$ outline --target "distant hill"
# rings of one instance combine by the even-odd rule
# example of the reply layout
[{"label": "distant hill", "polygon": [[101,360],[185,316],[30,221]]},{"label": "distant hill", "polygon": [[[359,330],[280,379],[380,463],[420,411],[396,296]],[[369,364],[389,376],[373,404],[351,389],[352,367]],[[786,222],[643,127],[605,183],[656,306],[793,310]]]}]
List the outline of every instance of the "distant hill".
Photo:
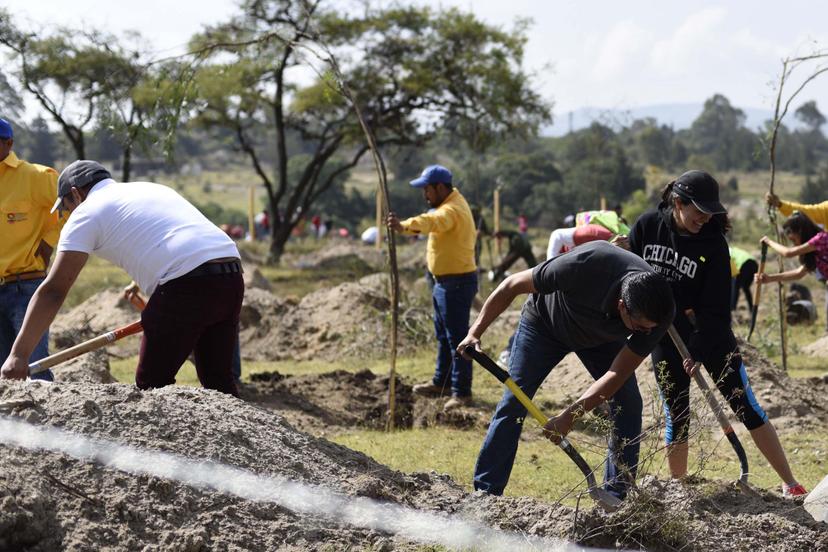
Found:
[{"label": "distant hill", "polygon": [[[589,107],[581,108],[571,112],[555,112],[553,124],[543,129],[542,134],[546,136],[562,136],[570,131],[570,113],[571,113],[571,130],[577,130],[588,127],[592,122],[597,121],[616,128],[629,125],[633,120],[648,117],[655,118],[659,124],[665,124],[677,130],[689,128],[702,111],[704,105],[692,103],[682,104],[663,104],[637,107],[628,109]],[[747,116],[746,127],[753,130],[764,126],[764,122],[772,118],[772,111],[768,109],[745,107],[740,107]],[[792,117],[786,118],[786,122],[789,127],[796,128],[796,120]]]}]

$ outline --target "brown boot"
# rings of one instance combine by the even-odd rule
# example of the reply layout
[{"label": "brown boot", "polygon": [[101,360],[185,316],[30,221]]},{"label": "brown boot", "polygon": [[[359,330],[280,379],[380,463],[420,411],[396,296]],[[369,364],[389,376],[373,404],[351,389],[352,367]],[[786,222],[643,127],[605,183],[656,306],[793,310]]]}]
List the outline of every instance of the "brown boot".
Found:
[{"label": "brown boot", "polygon": [[443,408],[444,411],[448,411],[462,407],[470,406],[473,401],[471,395],[467,396],[459,396],[453,395],[446,403]]},{"label": "brown boot", "polygon": [[426,383],[416,384],[412,387],[412,392],[417,395],[428,397],[437,397],[441,396],[446,393],[445,389],[439,386],[435,385],[431,382]]}]

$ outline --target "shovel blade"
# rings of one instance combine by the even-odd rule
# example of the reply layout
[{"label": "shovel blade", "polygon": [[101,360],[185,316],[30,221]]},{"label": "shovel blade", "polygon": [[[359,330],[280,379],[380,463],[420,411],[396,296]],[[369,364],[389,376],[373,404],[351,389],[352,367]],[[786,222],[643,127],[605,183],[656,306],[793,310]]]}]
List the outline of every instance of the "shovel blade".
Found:
[{"label": "shovel blade", "polygon": [[592,499],[606,511],[611,512],[618,510],[622,504],[621,500],[604,489],[595,487],[589,489],[589,494]]}]

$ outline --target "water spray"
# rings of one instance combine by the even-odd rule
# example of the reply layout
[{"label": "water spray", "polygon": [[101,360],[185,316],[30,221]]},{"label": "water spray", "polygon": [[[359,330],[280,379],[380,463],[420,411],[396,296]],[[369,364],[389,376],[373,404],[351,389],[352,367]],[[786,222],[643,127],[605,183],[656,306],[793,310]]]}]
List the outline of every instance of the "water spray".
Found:
[{"label": "water spray", "polygon": [[0,416],[0,442],[6,445],[65,454],[84,461],[92,461],[107,467],[137,475],[142,474],[168,479],[200,489],[212,490],[254,501],[273,503],[301,514],[322,516],[340,523],[398,535],[415,542],[443,545],[452,549],[468,549],[510,552],[525,550],[571,552],[585,550],[565,541],[496,530],[481,523],[439,513],[426,512],[390,503],[383,503],[364,497],[352,497],[317,486],[300,483],[276,476],[263,476],[241,469],[210,461],[194,459],[172,453],[143,450],[104,439],[92,438],[53,428],[38,426]]}]

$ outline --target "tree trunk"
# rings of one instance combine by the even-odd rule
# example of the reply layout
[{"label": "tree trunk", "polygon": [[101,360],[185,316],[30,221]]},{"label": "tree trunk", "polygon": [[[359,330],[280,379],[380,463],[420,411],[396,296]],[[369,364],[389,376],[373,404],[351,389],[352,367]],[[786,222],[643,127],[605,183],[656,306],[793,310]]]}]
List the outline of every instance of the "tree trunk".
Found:
[{"label": "tree trunk", "polygon": [[271,240],[268,261],[269,264],[279,264],[280,260],[285,248],[286,243],[290,237],[292,232],[293,226],[286,221],[284,221],[279,225],[273,224],[271,227]]},{"label": "tree trunk", "polygon": [[123,151],[122,166],[122,182],[130,182],[131,172],[131,146],[126,146]]}]

